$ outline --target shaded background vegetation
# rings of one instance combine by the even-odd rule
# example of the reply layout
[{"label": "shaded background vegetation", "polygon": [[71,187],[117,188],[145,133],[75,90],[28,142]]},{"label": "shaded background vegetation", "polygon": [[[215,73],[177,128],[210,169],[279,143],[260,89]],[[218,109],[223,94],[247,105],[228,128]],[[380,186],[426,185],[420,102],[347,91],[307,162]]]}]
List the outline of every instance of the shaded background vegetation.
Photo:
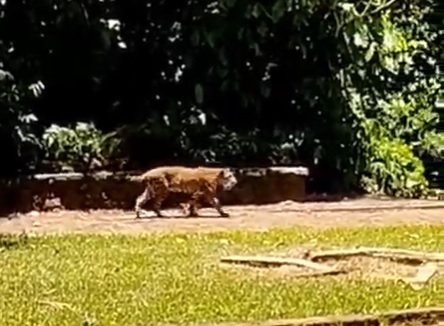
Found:
[{"label": "shaded background vegetation", "polygon": [[422,158],[431,163],[443,156],[444,138],[438,127],[439,115],[435,105],[441,89],[436,67],[442,57],[443,18],[441,4],[430,0],[382,1],[292,0],[259,1],[235,0],[142,1],[128,0],[5,0],[0,5],[0,136],[4,158],[1,173],[5,175],[71,167],[81,171],[95,168],[124,169],[145,168],[159,164],[221,164],[235,166],[280,164],[309,166],[313,174],[312,189],[319,191],[345,191],[357,189],[403,196],[417,196],[428,187]]}]

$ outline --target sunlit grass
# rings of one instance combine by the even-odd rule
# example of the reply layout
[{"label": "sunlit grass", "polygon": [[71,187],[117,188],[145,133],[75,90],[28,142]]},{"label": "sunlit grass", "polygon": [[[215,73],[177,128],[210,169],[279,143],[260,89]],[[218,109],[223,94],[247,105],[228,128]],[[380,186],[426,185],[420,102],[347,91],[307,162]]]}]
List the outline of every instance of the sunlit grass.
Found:
[{"label": "sunlit grass", "polygon": [[317,230],[297,229],[275,230],[267,232],[223,232],[210,234],[125,236],[81,235],[33,237],[8,247],[8,241],[2,241],[0,252],[2,271],[0,275],[0,325],[79,325],[85,321],[96,322],[100,325],[138,325],[150,323],[191,323],[227,321],[246,321],[344,313],[364,313],[395,309],[439,305],[438,286],[444,286],[443,277],[436,278],[419,291],[415,291],[406,285],[390,281],[375,282],[331,277],[311,279],[248,277],[239,277],[239,273],[219,266],[217,258],[224,254],[275,251],[308,244],[320,247],[367,245],[377,245],[433,251],[442,251],[444,247],[444,228],[439,226],[402,227]]}]

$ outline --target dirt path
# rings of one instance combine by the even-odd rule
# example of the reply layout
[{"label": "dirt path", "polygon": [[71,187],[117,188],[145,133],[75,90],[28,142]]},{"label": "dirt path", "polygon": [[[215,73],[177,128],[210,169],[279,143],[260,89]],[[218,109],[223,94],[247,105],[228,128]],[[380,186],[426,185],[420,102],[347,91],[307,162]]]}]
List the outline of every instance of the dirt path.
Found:
[{"label": "dirt path", "polygon": [[176,218],[148,218],[141,220],[135,220],[133,212],[113,211],[94,211],[89,213],[72,211],[55,212],[39,214],[33,213],[19,216],[11,219],[0,218],[0,233],[30,232],[35,233],[83,232],[104,233],[136,233],[169,231],[202,232],[239,229],[262,230],[276,227],[305,226],[325,228],[341,226],[347,226],[417,224],[435,224],[444,225],[444,203],[437,201],[402,201],[362,199],[350,201],[331,203],[283,203],[275,205],[255,206],[233,206],[225,208],[231,214],[230,218],[215,217],[213,209],[201,209],[201,214],[206,216],[199,218],[181,218],[178,210],[165,210],[167,214]]}]

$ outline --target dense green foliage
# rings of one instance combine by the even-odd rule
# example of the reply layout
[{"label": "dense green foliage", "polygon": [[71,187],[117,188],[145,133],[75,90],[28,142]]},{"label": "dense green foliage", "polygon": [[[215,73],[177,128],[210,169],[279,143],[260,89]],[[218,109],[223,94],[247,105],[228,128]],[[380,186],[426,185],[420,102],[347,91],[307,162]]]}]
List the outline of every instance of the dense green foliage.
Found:
[{"label": "dense green foliage", "polygon": [[[127,157],[140,165],[177,162],[198,163],[220,162],[231,165],[290,164],[301,163],[328,172],[325,182],[343,190],[358,186],[373,191],[408,196],[419,194],[427,187],[420,155],[427,153],[437,155],[444,145],[444,138],[434,131],[439,116],[432,110],[439,90],[433,58],[438,58],[439,18],[429,19],[433,2],[429,0],[339,2],[334,0],[252,2],[245,0],[197,1],[63,0],[6,0],[0,7],[0,61],[2,65],[0,129],[2,143],[12,144],[6,150],[11,173],[16,168],[38,166],[42,159],[61,159],[69,163],[77,157],[87,158],[88,167],[93,156],[103,161],[104,151],[99,148],[110,132],[114,157]],[[74,128],[78,121],[92,121],[99,130],[93,138],[98,143],[80,144]],[[73,130],[57,133],[65,139],[50,144],[39,137],[52,124],[69,126]],[[70,145],[61,145],[68,139],[76,140]],[[16,78],[8,82],[6,71]]]}]

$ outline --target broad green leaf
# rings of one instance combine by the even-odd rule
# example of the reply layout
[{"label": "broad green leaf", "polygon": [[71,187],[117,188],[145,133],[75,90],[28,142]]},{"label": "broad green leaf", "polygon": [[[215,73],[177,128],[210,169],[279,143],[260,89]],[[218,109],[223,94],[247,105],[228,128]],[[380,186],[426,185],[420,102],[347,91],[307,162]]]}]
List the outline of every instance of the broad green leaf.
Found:
[{"label": "broad green leaf", "polygon": [[108,51],[111,45],[111,43],[110,34],[108,30],[101,27],[100,32],[100,37],[102,42],[102,46],[104,50]]},{"label": "broad green leaf", "polygon": [[259,45],[256,43],[254,43],[253,47],[254,45],[255,55],[257,56],[261,54],[261,51]]},{"label": "broad green leaf", "polygon": [[215,44],[214,39],[214,34],[210,32],[206,31],[205,30],[205,35],[207,43],[209,44],[211,48],[214,48]]},{"label": "broad green leaf", "polygon": [[221,91],[223,92],[228,90],[230,86],[230,81],[231,80],[227,79],[223,81],[221,87]]},{"label": "broad green leaf", "polygon": [[9,80],[13,80],[14,78],[11,73],[2,69],[0,69],[0,81]]},{"label": "broad green leaf", "polygon": [[225,6],[227,9],[232,8],[235,4],[236,0],[222,0],[225,5]]},{"label": "broad green leaf", "polygon": [[262,83],[261,86],[261,93],[264,98],[269,98],[271,91],[270,87],[269,87],[266,85]]},{"label": "broad green leaf", "polygon": [[245,28],[240,28],[237,33],[237,36],[238,40],[242,40],[244,38],[245,32]]},{"label": "broad green leaf", "polygon": [[376,42],[372,42],[369,47],[365,55],[365,61],[368,62],[372,59],[376,49],[377,45],[377,43]]},{"label": "broad green leaf", "polygon": [[219,58],[223,66],[227,67],[228,66],[228,62],[224,48],[221,48],[219,51]]},{"label": "broad green leaf", "polygon": [[256,2],[253,6],[252,15],[254,18],[258,18],[261,14],[261,7],[260,9],[261,4],[257,3]]},{"label": "broad green leaf", "polygon": [[364,32],[356,32],[353,36],[353,41],[355,45],[355,46],[360,47],[366,47],[368,43],[368,41],[367,36],[362,33]]},{"label": "broad green leaf", "polygon": [[197,84],[195,87],[195,97],[196,101],[198,104],[202,104],[204,100],[204,93],[203,88],[201,84]]},{"label": "broad green leaf", "polygon": [[197,46],[199,45],[200,39],[200,34],[198,30],[194,30],[194,31],[191,36],[191,39],[192,45]]},{"label": "broad green leaf", "polygon": [[266,25],[264,21],[261,21],[261,22],[258,27],[257,30],[259,34],[263,37],[264,37],[269,34],[269,30],[267,25]]},{"label": "broad green leaf", "polygon": [[273,21],[276,22],[280,20],[284,15],[286,13],[287,5],[287,0],[275,0],[275,2],[272,8],[272,12],[271,13]]},{"label": "broad green leaf", "polygon": [[217,68],[217,72],[220,78],[221,77],[223,80],[228,74],[228,70],[223,68]]}]

